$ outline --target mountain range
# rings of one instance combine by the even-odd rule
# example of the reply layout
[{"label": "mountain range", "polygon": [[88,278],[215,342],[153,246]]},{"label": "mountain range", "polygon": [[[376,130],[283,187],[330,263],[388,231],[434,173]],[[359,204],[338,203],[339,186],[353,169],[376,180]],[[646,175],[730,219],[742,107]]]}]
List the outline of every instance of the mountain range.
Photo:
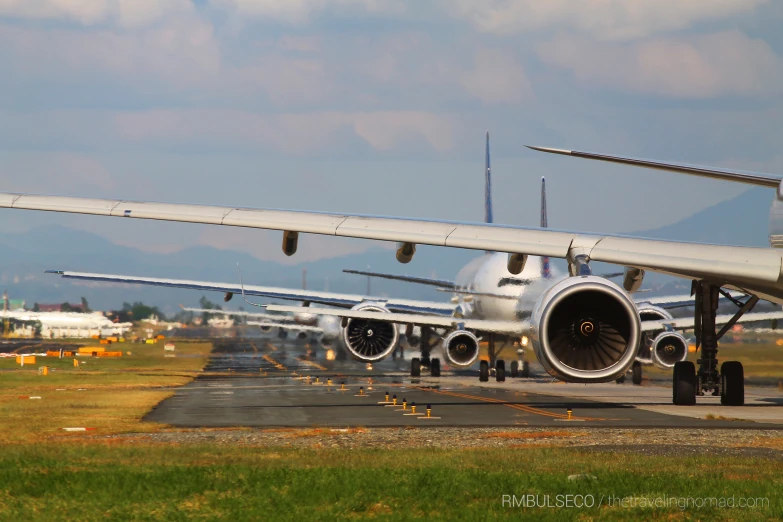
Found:
[{"label": "mountain range", "polygon": [[[242,268],[242,276],[246,283],[300,288],[302,284],[302,269],[307,268],[308,288],[365,294],[368,283],[366,278],[344,274],[342,270],[348,268],[360,269],[430,277],[453,278],[464,264],[477,255],[476,251],[419,246],[413,261],[408,265],[399,265],[391,249],[372,248],[364,252],[295,265],[260,260],[246,253],[203,246],[190,247],[171,254],[152,254],[135,248],[118,245],[98,235],[57,225],[36,227],[24,233],[8,231],[0,232],[0,282],[12,298],[41,303],[77,302],[84,295],[94,309],[118,308],[125,302],[141,301],[159,306],[166,313],[176,312],[178,303],[194,306],[202,294],[193,291],[119,285],[111,286],[71,282],[42,272],[47,269],[61,269],[159,277],[221,281],[238,281],[237,262]],[[735,197],[705,209],[670,226],[627,234],[640,237],[747,246],[767,246],[767,222],[772,192],[763,188],[753,188]],[[419,299],[444,300],[448,295],[429,287],[375,279],[371,283],[371,293],[378,295],[396,295]],[[667,276],[650,273],[644,282],[658,293],[687,289],[690,284]],[[617,270],[609,265],[593,267],[595,273]],[[649,202],[660,206],[665,213],[665,202]],[[564,270],[564,263],[558,260],[554,263]],[[221,296],[214,294],[209,299],[219,301]]]}]

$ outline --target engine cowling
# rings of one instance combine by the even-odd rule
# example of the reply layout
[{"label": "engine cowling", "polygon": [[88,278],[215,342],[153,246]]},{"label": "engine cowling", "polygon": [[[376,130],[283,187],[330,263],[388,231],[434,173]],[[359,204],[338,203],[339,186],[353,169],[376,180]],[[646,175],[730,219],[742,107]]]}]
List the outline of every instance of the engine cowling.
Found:
[{"label": "engine cowling", "polygon": [[471,332],[464,330],[455,330],[443,339],[443,345],[444,355],[451,365],[459,367],[468,367],[474,364],[479,356],[479,342],[477,337]]},{"label": "engine cowling", "polygon": [[[345,321],[343,329],[343,339],[347,349],[355,359],[365,362],[373,362],[382,360],[391,354],[396,347],[399,339],[399,334],[396,324],[384,321],[349,318]],[[379,304],[364,303],[355,306],[353,310],[389,313],[388,309]]]},{"label": "engine cowling", "polygon": [[308,335],[308,333],[304,331],[299,331],[296,336],[298,340],[302,340],[307,339]]},{"label": "engine cowling", "polygon": [[609,280],[594,276],[577,276],[562,280],[543,292],[534,307],[531,316],[531,338],[538,360],[551,375],[568,382],[610,382],[625,374],[636,357],[641,331],[639,315],[635,304],[625,291]]},{"label": "engine cowling", "polygon": [[267,332],[271,331],[272,327],[270,325],[262,323],[259,327],[262,332]]},{"label": "engine cowling", "polygon": [[669,369],[674,367],[675,363],[686,360],[688,353],[688,343],[685,337],[681,334],[677,332],[662,332],[653,340],[651,348],[652,361],[658,368]]}]

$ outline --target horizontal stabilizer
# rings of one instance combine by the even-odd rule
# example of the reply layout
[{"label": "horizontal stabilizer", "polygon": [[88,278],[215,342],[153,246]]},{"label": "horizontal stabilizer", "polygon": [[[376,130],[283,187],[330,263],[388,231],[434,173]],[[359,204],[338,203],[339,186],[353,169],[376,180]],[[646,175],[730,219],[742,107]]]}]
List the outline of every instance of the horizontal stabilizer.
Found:
[{"label": "horizontal stabilizer", "polygon": [[777,188],[780,184],[782,177],[767,174],[692,165],[663,162],[652,160],[605,155],[595,153],[534,146],[526,146],[529,148],[538,151],[595,160],[680,173],[729,181],[739,182],[767,187]]}]

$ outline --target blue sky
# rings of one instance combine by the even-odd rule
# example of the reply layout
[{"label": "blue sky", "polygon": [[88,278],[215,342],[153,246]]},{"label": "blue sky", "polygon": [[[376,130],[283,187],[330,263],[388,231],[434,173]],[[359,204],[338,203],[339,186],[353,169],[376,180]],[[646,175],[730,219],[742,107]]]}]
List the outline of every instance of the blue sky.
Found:
[{"label": "blue sky", "polygon": [[[548,176],[550,227],[623,233],[662,226],[741,192],[742,186],[544,155],[524,149],[525,143],[783,173],[783,34],[783,3],[760,0],[671,1],[667,0],[416,1],[384,0],[0,0],[0,163],[2,190],[398,215],[479,221],[483,214],[483,134],[491,131],[496,221],[532,225],[538,223],[538,178]],[[23,229],[54,222],[99,233],[119,243],[156,251],[170,251],[198,243],[243,250],[264,259],[282,260],[279,233],[3,211],[5,226]],[[300,242],[300,262],[366,249],[370,242],[308,237]]]}]

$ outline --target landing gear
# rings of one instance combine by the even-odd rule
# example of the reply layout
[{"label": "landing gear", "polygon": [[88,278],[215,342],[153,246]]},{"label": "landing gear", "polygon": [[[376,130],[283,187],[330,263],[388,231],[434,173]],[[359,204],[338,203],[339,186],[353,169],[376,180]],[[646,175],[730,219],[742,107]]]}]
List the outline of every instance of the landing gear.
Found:
[{"label": "landing gear", "polygon": [[622,375],[616,379],[616,383],[619,384],[623,384],[625,381],[625,375]]},{"label": "landing gear", "polygon": [[480,382],[488,382],[489,378],[489,363],[485,360],[481,360],[480,363],[479,374],[479,378]]},{"label": "landing gear", "polygon": [[432,377],[440,377],[441,373],[440,368],[440,361],[438,358],[434,358],[431,360],[430,367],[430,373]]},{"label": "landing gear", "polygon": [[512,361],[510,367],[510,374],[511,378],[517,378],[519,375],[519,362],[517,361]]},{"label": "landing gear", "polygon": [[[744,373],[741,363],[735,361],[725,362],[718,372],[718,340],[733,327],[743,314],[752,310],[759,300],[757,296],[751,296],[746,302],[739,301],[716,285],[703,281],[693,281],[692,292],[695,296],[695,330],[697,350],[701,344],[701,356],[697,361],[699,367],[697,373],[692,362],[679,362],[675,364],[673,379],[673,403],[680,405],[695,405],[695,395],[703,395],[707,393],[721,396],[721,403],[725,405],[744,405]],[[739,308],[735,315],[716,333],[716,316],[718,305],[719,293],[732,302]]]},{"label": "landing gear", "polygon": [[496,363],[496,382],[505,382],[505,362],[502,360],[498,360]]},{"label": "landing gear", "polygon": [[411,363],[411,377],[420,377],[421,375],[421,362],[419,358],[412,358]]},{"label": "landing gear", "polygon": [[637,386],[641,385],[642,381],[642,364],[638,361],[634,361],[632,367],[632,381],[633,385],[637,385]]},{"label": "landing gear", "polygon": [[737,361],[728,361],[721,364],[721,404],[729,406],[740,406],[744,405],[744,372],[742,364]]},{"label": "landing gear", "polygon": [[528,378],[530,375],[530,371],[529,362],[527,361],[523,361],[522,363],[522,367],[520,375],[523,378]]},{"label": "landing gear", "polygon": [[686,406],[691,405],[695,405],[696,401],[697,385],[696,371],[693,362],[687,361],[680,361],[675,364],[673,371],[673,404]]}]

